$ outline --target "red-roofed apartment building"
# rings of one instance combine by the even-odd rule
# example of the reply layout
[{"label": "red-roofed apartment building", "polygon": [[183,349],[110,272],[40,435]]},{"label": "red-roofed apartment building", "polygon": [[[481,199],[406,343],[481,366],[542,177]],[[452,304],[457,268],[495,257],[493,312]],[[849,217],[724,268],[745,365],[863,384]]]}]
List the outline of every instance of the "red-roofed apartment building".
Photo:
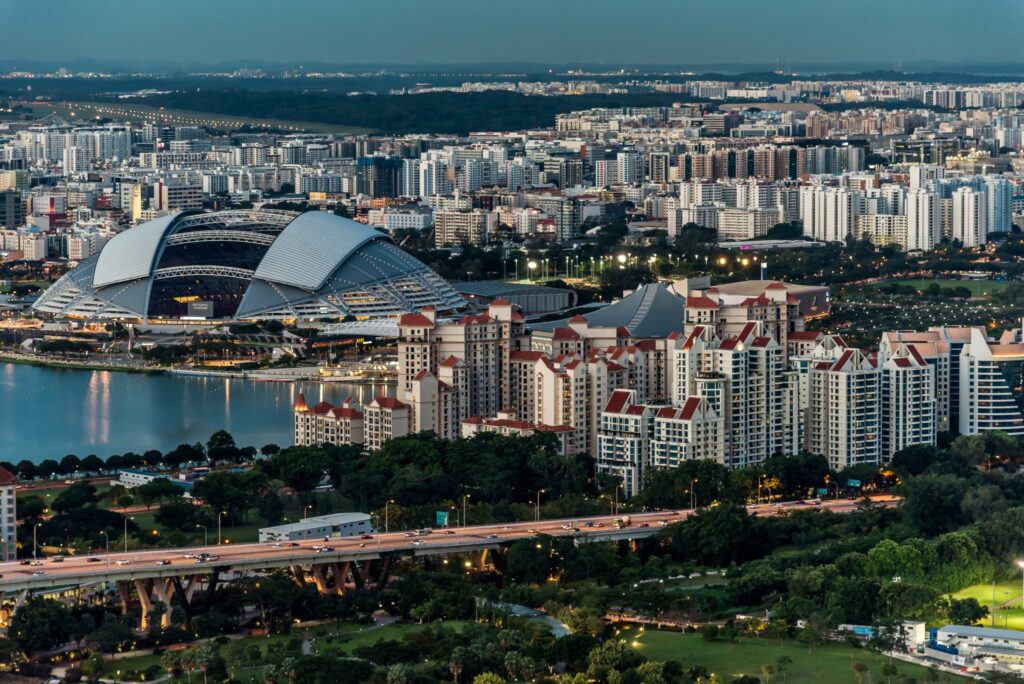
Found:
[{"label": "red-roofed apartment building", "polygon": [[468,416],[491,416],[511,402],[508,372],[511,353],[530,348],[523,318],[508,302],[499,299],[491,302],[486,313],[466,316],[455,322],[437,322],[433,309],[426,309],[418,314],[406,314],[400,318],[398,329],[398,398],[413,405],[417,398],[411,395],[414,381],[421,371],[426,371],[441,380],[447,382],[441,365],[462,362],[459,384],[452,387],[459,399],[455,407],[454,426]]},{"label": "red-roofed apartment building", "polygon": [[570,426],[550,426],[516,419],[513,415],[507,412],[498,412],[495,418],[488,419],[476,417],[468,418],[462,422],[462,437],[470,438],[479,433],[495,433],[510,436],[526,437],[540,432],[554,435],[558,443],[559,452],[564,455],[580,453],[583,449],[580,443],[581,430]]},{"label": "red-roofed apartment building", "polygon": [[294,418],[294,437],[296,446],[313,446],[327,444],[362,444],[364,440],[364,417],[354,399],[348,398],[338,407],[324,401],[308,408],[304,396],[300,393],[293,408]]},{"label": "red-roofed apartment building", "polygon": [[712,407],[711,403],[703,397],[689,397],[681,407],[645,405],[636,403],[638,396],[634,390],[615,390],[601,412],[598,434],[597,470],[621,478],[626,496],[637,494],[647,471],[653,468],[676,468],[684,461],[709,459],[720,463],[724,462],[723,418]]}]

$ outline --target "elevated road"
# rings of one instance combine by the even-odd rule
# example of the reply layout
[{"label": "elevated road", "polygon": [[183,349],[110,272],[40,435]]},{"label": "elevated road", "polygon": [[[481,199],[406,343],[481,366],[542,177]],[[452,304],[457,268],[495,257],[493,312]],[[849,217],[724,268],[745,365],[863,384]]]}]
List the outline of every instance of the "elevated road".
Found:
[{"label": "elevated road", "polygon": [[[139,580],[157,580],[225,573],[367,562],[397,556],[428,556],[476,553],[496,549],[503,545],[540,534],[556,537],[574,536],[579,542],[629,540],[650,537],[668,525],[686,519],[694,511],[680,510],[630,514],[630,525],[620,528],[613,526],[617,516],[607,515],[533,522],[432,529],[431,533],[412,537],[407,531],[373,535],[371,539],[345,537],[276,544],[256,543],[119,552],[114,548],[110,554],[66,557],[61,563],[45,558],[37,565],[23,565],[18,562],[0,563],[0,594],[37,592],[60,587],[79,586],[101,582],[125,582]],[[810,503],[763,504],[747,506],[752,515],[775,516],[791,511],[810,509],[847,513],[855,510],[860,503],[856,500],[841,499]],[[875,505],[889,507],[899,504],[899,497],[885,495],[871,498]],[[217,559],[200,562],[189,556],[206,552]],[[313,547],[327,544],[332,550],[323,552]]]}]

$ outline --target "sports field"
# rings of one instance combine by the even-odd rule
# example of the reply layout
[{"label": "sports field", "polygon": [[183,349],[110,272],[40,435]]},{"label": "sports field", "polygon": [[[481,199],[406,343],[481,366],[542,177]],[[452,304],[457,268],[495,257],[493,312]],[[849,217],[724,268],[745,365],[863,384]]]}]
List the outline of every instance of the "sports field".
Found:
[{"label": "sports field", "polygon": [[[623,629],[619,636],[635,646],[647,659],[664,661],[677,660],[686,668],[701,666],[718,675],[722,681],[728,681],[743,674],[759,677],[763,683],[767,677],[761,668],[770,664],[775,670],[769,681],[790,684],[815,684],[823,682],[858,681],[853,665],[859,663],[867,665],[871,681],[886,681],[881,669],[888,660],[885,655],[866,649],[859,649],[843,644],[830,644],[816,648],[813,653],[805,646],[793,640],[761,639],[743,638],[733,642],[720,641],[708,642],[701,635],[664,631],[641,631],[634,629]],[[894,664],[900,675],[925,681],[928,673],[926,668],[894,660]],[[792,662],[785,666],[785,675],[777,671],[780,656],[787,656]],[[962,679],[943,673],[942,677],[958,681]]]}]

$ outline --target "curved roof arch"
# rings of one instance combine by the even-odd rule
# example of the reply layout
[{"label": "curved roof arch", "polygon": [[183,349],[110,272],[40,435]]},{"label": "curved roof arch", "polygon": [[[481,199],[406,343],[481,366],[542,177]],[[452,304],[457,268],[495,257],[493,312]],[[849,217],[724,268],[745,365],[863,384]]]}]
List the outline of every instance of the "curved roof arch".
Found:
[{"label": "curved roof arch", "polygon": [[310,211],[299,216],[289,223],[270,247],[255,272],[255,278],[312,291],[318,290],[337,269],[354,253],[365,244],[374,240],[388,240],[387,236],[369,227],[346,218],[318,211]]},{"label": "curved roof arch", "polygon": [[99,255],[93,276],[93,287],[100,288],[114,284],[148,277],[152,272],[156,259],[164,240],[178,218],[182,216],[182,212],[167,215],[139,225],[116,235],[105,245]]}]

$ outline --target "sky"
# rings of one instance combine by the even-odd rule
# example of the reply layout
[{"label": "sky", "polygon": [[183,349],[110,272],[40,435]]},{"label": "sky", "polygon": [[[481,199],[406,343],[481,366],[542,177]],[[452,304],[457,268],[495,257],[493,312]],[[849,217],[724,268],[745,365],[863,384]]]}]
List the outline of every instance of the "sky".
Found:
[{"label": "sky", "polygon": [[167,63],[186,70],[225,62],[252,61],[292,65],[315,62],[333,64],[451,64],[523,62],[553,64],[726,64],[872,63],[890,66],[922,60],[952,64],[1024,61],[1018,32],[1024,23],[1024,0],[609,0],[0,0],[0,61],[66,62],[69,67],[81,60],[141,64]]}]

